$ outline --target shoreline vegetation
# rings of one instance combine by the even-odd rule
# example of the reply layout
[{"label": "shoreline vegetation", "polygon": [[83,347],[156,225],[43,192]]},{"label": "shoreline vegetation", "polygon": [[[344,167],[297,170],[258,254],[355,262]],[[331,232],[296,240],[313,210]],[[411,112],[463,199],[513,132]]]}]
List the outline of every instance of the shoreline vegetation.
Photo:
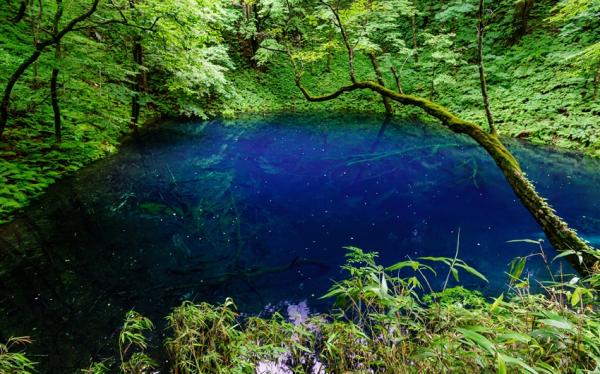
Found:
[{"label": "shoreline vegetation", "polygon": [[[533,187],[495,133],[600,158],[600,99],[600,3],[592,0],[503,0],[496,2],[407,0],[365,1],[291,0],[73,1],[42,1],[8,0],[1,3],[0,82],[4,92],[0,108],[0,225],[7,222],[57,180],[116,151],[126,135],[135,137],[143,126],[164,118],[232,118],[243,113],[266,113],[357,110],[423,120],[419,106],[451,126],[501,154],[495,159],[510,182],[517,182],[516,193],[553,241],[578,245],[556,248],[574,264],[585,253],[583,276],[556,274],[544,252],[535,252],[548,266],[553,282],[541,285],[542,293],[531,293],[532,280],[523,271],[529,256],[516,258],[508,272],[508,291],[491,301],[468,289],[447,287],[449,278],[458,282],[462,272],[486,279],[471,266],[455,258],[424,258],[401,262],[386,269],[376,263],[376,254],[348,247],[347,280],[335,284],[326,296],[337,300],[331,315],[308,316],[305,306],[297,305],[287,318],[276,314],[271,318],[240,318],[231,299],[219,306],[185,303],[167,316],[168,336],[164,342],[152,341],[153,322],[133,311],[126,314],[116,347],[117,356],[92,364],[86,373],[148,373],[163,366],[176,373],[213,372],[217,373],[434,372],[593,372],[600,370],[600,323],[597,290],[600,286],[599,255],[560,219]],[[0,373],[30,373],[36,366],[21,352],[31,341],[26,337],[14,337],[0,345]],[[159,364],[147,348],[163,347],[169,364]],[[433,290],[429,285],[428,276],[445,276],[443,289]],[[307,92],[334,92],[323,96],[312,96]],[[440,274],[433,263],[447,267]]]},{"label": "shoreline vegetation", "polygon": [[[335,306],[330,314],[312,314],[305,302],[288,305],[287,310],[276,311],[269,317],[241,316],[231,298],[218,305],[185,301],[167,316],[164,334],[156,331],[153,322],[133,310],[127,312],[115,343],[115,356],[98,359],[80,373],[149,373],[161,370],[178,373],[245,373],[268,374],[306,373],[317,374],[351,372],[372,373],[496,372],[551,373],[594,372],[600,369],[600,322],[595,291],[582,285],[576,276],[557,273],[541,247],[528,256],[514,259],[507,272],[508,290],[497,297],[486,299],[479,293],[456,285],[467,274],[486,280],[485,276],[458,258],[458,244],[455,258],[427,257],[404,261],[385,267],[377,264],[377,253],[364,251],[355,247],[347,247],[347,263],[343,266],[348,278],[333,285],[324,298],[332,300]],[[22,336],[0,346],[0,368],[9,373],[35,373],[35,364],[18,350],[32,341]],[[541,285],[542,293],[531,292],[535,282],[524,271],[526,262],[536,256],[541,256],[554,280]],[[432,289],[430,284],[442,284],[440,289]],[[540,243],[532,242],[534,249]]]}]

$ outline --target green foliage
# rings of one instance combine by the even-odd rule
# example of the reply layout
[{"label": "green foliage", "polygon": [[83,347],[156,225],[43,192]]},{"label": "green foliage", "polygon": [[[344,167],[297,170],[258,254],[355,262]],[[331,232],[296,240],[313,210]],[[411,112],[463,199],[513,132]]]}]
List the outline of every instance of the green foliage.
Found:
[{"label": "green foliage", "polygon": [[[565,1],[553,8],[552,2],[536,2],[528,21],[529,26],[524,35],[516,36],[520,29],[515,25],[522,21],[519,11],[525,2],[502,1],[487,8],[485,54],[491,104],[501,134],[530,139],[535,142],[582,150],[594,155],[600,154],[600,135],[595,124],[600,103],[592,100],[599,65],[596,58],[598,34],[597,1]],[[407,2],[388,7],[386,2],[350,2],[332,3],[338,10],[356,53],[355,68],[358,79],[375,79],[369,62],[361,52],[378,54],[386,86],[396,89],[390,67],[397,69],[404,92],[424,96],[435,96],[437,101],[467,120],[484,123],[485,115],[482,107],[475,47],[476,24],[474,4],[458,0],[444,3],[420,1],[415,9]],[[278,49],[293,48],[293,56],[303,61],[304,85],[316,93],[326,93],[349,82],[345,49],[337,33],[327,37],[336,24],[330,12],[321,4],[313,8],[315,27],[308,29],[297,26],[296,30],[306,42],[299,44],[276,34]],[[264,105],[269,109],[290,108],[303,109],[307,106],[295,91],[292,71],[271,51],[262,61],[268,64],[270,72],[257,74],[258,82],[235,78],[241,89],[253,84],[261,92],[263,86],[271,98]],[[384,111],[376,95],[353,93],[342,95],[337,103],[312,103],[307,107],[312,109],[352,108],[357,110]],[[551,19],[555,22],[567,23],[559,37],[548,26],[548,18],[569,8],[570,3],[580,4],[564,16]],[[401,107],[395,112],[400,115],[414,115],[414,110]],[[309,2],[293,4],[310,15]],[[413,14],[416,18],[417,33],[410,27]],[[277,83],[265,86],[270,81]]]},{"label": "green foliage", "polygon": [[[10,219],[13,213],[27,204],[58,178],[115,151],[124,134],[129,134],[132,96],[138,95],[142,108],[141,123],[163,114],[170,114],[205,117],[220,111],[210,107],[211,97],[229,97],[231,88],[225,74],[233,66],[224,43],[224,33],[230,32],[239,12],[224,1],[210,1],[194,0],[169,2],[146,0],[137,2],[121,1],[101,2],[98,10],[88,21],[61,39],[61,60],[56,60],[53,54],[45,53],[25,73],[13,91],[8,127],[0,143],[0,223]],[[2,87],[17,67],[34,49],[31,41],[47,38],[39,30],[50,29],[55,10],[55,2],[30,2],[24,17],[20,22],[3,22],[0,26],[0,58],[5,62],[0,67],[0,80]],[[50,104],[48,82],[53,67],[60,68],[59,97],[63,126],[62,143],[55,143],[52,135],[53,116]],[[87,1],[75,1],[66,6],[62,26],[89,6]],[[10,20],[18,7],[12,7],[10,2],[3,2],[0,8],[0,18]],[[144,56],[142,65],[134,62],[132,50],[134,42],[140,43]],[[132,84],[140,75],[144,77],[143,92],[137,93]]]},{"label": "green foliage", "polygon": [[13,352],[15,347],[22,345],[30,344],[31,340],[27,337],[13,337],[8,339],[6,343],[0,343],[0,373],[11,374],[27,374],[35,372],[35,363],[31,361],[21,352]]},{"label": "green foliage", "polygon": [[[157,363],[144,353],[147,348],[147,339],[146,334],[152,330],[154,326],[150,320],[131,310],[126,315],[125,321],[119,335],[119,347],[120,363],[119,368],[122,373],[141,374],[157,367]],[[103,370],[102,365],[95,368],[95,370]]]},{"label": "green foliage", "polygon": [[[438,372],[513,372],[548,373],[593,372],[600,368],[600,318],[596,293],[580,284],[569,297],[567,285],[559,282],[548,285],[543,294],[534,294],[522,288],[488,301],[480,293],[460,287],[446,288],[438,292],[421,292],[422,286],[432,284],[436,273],[432,267],[419,261],[407,260],[385,268],[376,262],[377,254],[349,246],[345,269],[350,277],[334,285],[324,297],[336,299],[337,313],[330,315],[313,315],[299,323],[288,323],[278,313],[269,319],[253,317],[240,319],[230,298],[218,306],[185,302],[167,317],[169,335],[165,342],[171,370],[180,373],[216,372],[223,373],[351,372],[399,373]],[[459,259],[423,259],[423,261],[446,263],[452,270],[452,263],[463,263]],[[585,293],[585,301],[580,297]]]},{"label": "green foliage", "polygon": [[[140,123],[162,115],[209,117],[219,115],[230,117],[242,112],[267,112],[285,110],[339,110],[384,111],[378,96],[368,92],[347,93],[334,102],[307,103],[295,85],[293,71],[285,54],[289,49],[304,73],[303,83],[312,90],[325,93],[348,82],[347,54],[331,9],[322,2],[311,0],[264,0],[233,2],[222,0],[196,0],[174,1],[140,0],[134,3],[121,0],[101,3],[96,14],[62,39],[60,59],[48,50],[26,72],[13,91],[8,128],[0,147],[0,223],[7,220],[58,178],[114,151],[123,135],[129,133],[132,98],[137,97],[142,109]],[[487,6],[485,56],[491,105],[501,134],[525,138],[538,143],[583,150],[594,155],[600,155],[600,135],[596,126],[600,102],[591,100],[599,65],[598,4],[592,0],[536,1],[525,34],[515,38],[522,2],[503,0]],[[475,3],[459,0],[446,2],[397,0],[389,1],[346,1],[329,3],[338,11],[356,53],[354,64],[358,79],[376,79],[368,54],[375,53],[386,85],[395,90],[399,86],[407,93],[433,97],[466,120],[484,123],[484,112],[481,103],[475,51]],[[41,12],[37,2],[32,2],[22,21],[1,23],[0,77],[6,79],[33,50],[32,40],[44,39],[53,22],[55,2],[45,3]],[[54,145],[48,81],[52,67],[59,67],[59,101],[62,109],[63,143]],[[88,7],[87,1],[75,1],[66,6],[60,27]],[[13,20],[20,2],[6,1],[0,7],[0,18]],[[139,42],[143,52],[143,64],[133,61],[132,46]],[[403,116],[423,115],[413,108],[398,107],[396,113]],[[133,85],[141,78],[143,82],[140,93]],[[392,69],[399,75],[396,83]]]},{"label": "green foliage", "polygon": [[[440,2],[425,0],[356,1],[260,0],[233,2],[224,0],[138,1],[103,1],[94,16],[61,40],[61,58],[46,50],[15,86],[8,128],[0,146],[0,224],[57,179],[115,151],[122,136],[129,133],[132,99],[142,105],[142,122],[161,115],[207,116],[286,110],[341,110],[384,111],[378,96],[364,91],[346,94],[336,101],[309,104],[297,90],[287,52],[304,74],[304,84],[317,92],[328,92],[349,81],[346,49],[338,30],[340,20],[356,53],[354,67],[358,79],[376,79],[369,55],[376,54],[386,86],[413,94],[431,96],[465,119],[483,123],[475,51],[475,3],[462,0]],[[524,270],[530,256],[515,259],[508,269],[510,292],[488,301],[476,292],[459,287],[447,287],[450,281],[457,283],[466,275],[486,280],[484,275],[456,257],[409,259],[385,268],[376,262],[376,254],[348,247],[347,279],[333,285],[325,297],[335,299],[337,310],[333,315],[313,316],[306,323],[291,324],[278,315],[268,320],[257,318],[240,319],[231,300],[219,306],[185,303],[167,317],[169,335],[164,344],[176,372],[252,372],[259,367],[286,367],[302,373],[322,364],[329,372],[438,372],[567,372],[600,370],[600,328],[596,289],[600,284],[600,269],[590,279],[558,279],[544,287],[544,294],[531,294],[530,281]],[[527,1],[499,0],[486,17],[486,62],[491,102],[500,133],[600,155],[600,133],[597,125],[600,103],[594,96],[600,64],[599,2],[587,0],[536,1],[532,11],[524,12]],[[0,7],[0,30],[0,82],[5,82],[51,28],[56,5],[52,2],[27,2],[29,8],[22,20],[14,19],[19,1],[4,1]],[[85,373],[102,373],[117,370],[126,373],[146,373],[159,366],[147,353],[152,322],[130,310],[118,338],[119,359],[92,364]],[[17,337],[0,346],[0,373],[33,373],[34,364],[13,348],[29,340]],[[60,68],[59,98],[64,126],[62,143],[54,143],[47,81],[53,68]],[[61,26],[88,7],[87,1],[72,1],[65,8]],[[150,213],[171,208],[145,201],[139,208]],[[131,49],[138,43],[143,51],[142,62],[134,60]],[[410,108],[396,108],[399,115],[410,116],[419,114]],[[443,287],[434,290],[432,279],[441,276]]]},{"label": "green foliage", "polygon": [[235,352],[235,343],[240,333],[234,328],[236,314],[233,309],[235,306],[231,300],[226,300],[224,304],[216,308],[208,304],[204,303],[196,306],[188,302],[177,308],[167,318],[168,326],[173,332],[174,336],[165,342],[165,346],[174,358],[174,368],[179,372],[185,373],[202,372],[223,372],[230,364]]}]

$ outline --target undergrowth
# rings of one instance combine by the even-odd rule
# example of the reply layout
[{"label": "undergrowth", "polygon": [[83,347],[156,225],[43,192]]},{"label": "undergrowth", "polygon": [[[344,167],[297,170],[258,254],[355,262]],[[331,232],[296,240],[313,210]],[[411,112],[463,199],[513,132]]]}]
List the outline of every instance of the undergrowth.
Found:
[{"label": "undergrowth", "polygon": [[[539,245],[540,251],[529,256],[515,259],[507,271],[508,287],[506,292],[494,298],[485,298],[481,293],[456,285],[466,273],[485,280],[485,276],[458,258],[458,249],[455,258],[427,257],[406,260],[384,268],[376,262],[377,254],[348,246],[347,262],[343,267],[349,278],[333,285],[324,298],[334,299],[334,308],[330,314],[310,314],[305,304],[288,309],[287,318],[277,312],[270,318],[242,317],[231,298],[220,305],[186,302],[172,311],[167,318],[167,333],[161,344],[168,359],[162,366],[147,353],[149,346],[156,345],[153,323],[133,310],[127,313],[118,338],[118,356],[94,363],[81,373],[153,373],[160,369],[176,373],[361,373],[471,373],[495,371],[499,373],[591,373],[600,371],[600,318],[596,291],[592,286],[598,282],[597,276],[585,280],[558,272],[549,272],[551,281],[539,283],[540,292],[533,292],[533,282],[524,270],[527,260],[533,256],[540,256],[550,271],[552,264]],[[21,337],[0,348],[0,366],[8,373],[16,373],[21,366],[31,373],[33,365],[20,353],[9,353],[7,348],[26,339]]]}]

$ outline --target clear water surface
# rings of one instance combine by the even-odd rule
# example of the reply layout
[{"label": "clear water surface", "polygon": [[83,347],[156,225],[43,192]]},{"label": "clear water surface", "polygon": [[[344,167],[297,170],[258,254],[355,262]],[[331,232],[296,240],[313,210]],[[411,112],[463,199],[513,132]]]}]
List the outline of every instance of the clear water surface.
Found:
[{"label": "clear water surface", "polygon": [[[465,275],[460,281],[491,296],[505,289],[505,268],[512,258],[535,251],[531,245],[506,243],[512,239],[544,237],[536,223],[518,201],[493,162],[473,141],[436,126],[397,120],[386,122],[381,118],[359,114],[335,115],[321,114],[295,114],[213,121],[165,124],[126,144],[118,154],[96,163],[53,186],[14,222],[0,227],[0,314],[0,339],[13,335],[31,335],[36,341],[30,349],[43,372],[65,372],[86,366],[90,357],[98,359],[111,352],[124,313],[132,307],[157,322],[183,300],[218,302],[231,295],[243,313],[262,313],[269,305],[283,309],[286,302],[307,301],[312,310],[326,310],[330,301],[319,299],[335,279],[345,276],[340,270],[347,245],[380,252],[380,261],[385,264],[422,256],[453,256],[459,227],[461,232],[460,257],[489,277],[489,284]],[[600,241],[600,161],[507,140],[538,189],[568,221],[591,241]],[[528,269],[532,276],[546,277],[540,262],[533,262]],[[548,243],[545,251],[554,254]]]}]

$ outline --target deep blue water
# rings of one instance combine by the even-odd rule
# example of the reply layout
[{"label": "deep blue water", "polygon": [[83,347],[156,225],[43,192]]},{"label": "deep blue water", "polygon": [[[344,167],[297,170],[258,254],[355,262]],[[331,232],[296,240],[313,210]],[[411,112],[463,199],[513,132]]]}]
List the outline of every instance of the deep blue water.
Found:
[{"label": "deep blue water", "polygon": [[[157,322],[184,299],[218,302],[231,295],[243,313],[261,313],[268,304],[276,307],[306,299],[313,310],[325,310],[330,302],[319,298],[335,280],[344,276],[340,269],[347,245],[379,252],[383,265],[421,256],[453,256],[459,228],[461,233],[459,257],[487,276],[489,284],[465,274],[461,283],[493,296],[505,289],[507,265],[513,257],[527,255],[537,249],[530,244],[507,244],[510,239],[544,238],[536,223],[522,206],[489,157],[473,142],[437,126],[354,114],[328,115],[324,113],[165,124],[126,144],[118,154],[102,160],[53,186],[12,224],[0,226],[0,248],[4,264],[0,272],[0,336],[32,335],[42,368],[67,369],[83,366],[89,356],[101,357],[116,342],[114,334],[126,310],[134,308]],[[600,162],[573,154],[507,141],[542,194],[572,226],[593,241],[600,241]],[[533,278],[544,279],[547,275],[539,260],[527,266]],[[555,254],[547,242],[543,247],[551,257]]]}]

